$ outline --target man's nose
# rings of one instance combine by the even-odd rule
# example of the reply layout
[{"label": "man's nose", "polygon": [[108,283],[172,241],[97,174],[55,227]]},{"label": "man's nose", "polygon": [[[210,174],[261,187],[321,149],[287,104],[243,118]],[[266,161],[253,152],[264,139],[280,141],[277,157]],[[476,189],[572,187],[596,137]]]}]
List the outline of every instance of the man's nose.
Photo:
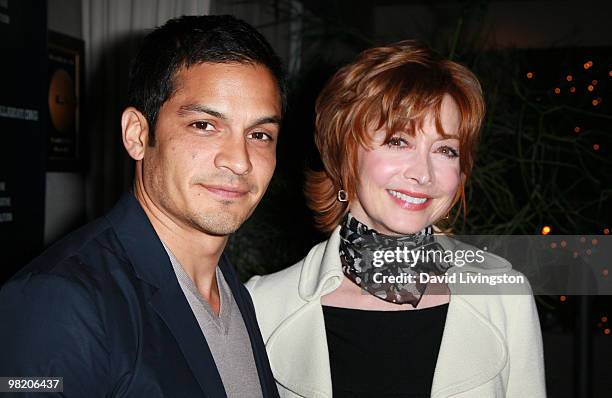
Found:
[{"label": "man's nose", "polygon": [[229,138],[229,136],[221,146],[215,158],[215,166],[218,168],[224,168],[229,170],[236,175],[246,175],[252,170],[252,166],[247,146],[247,142],[244,137],[240,136],[241,137]]}]

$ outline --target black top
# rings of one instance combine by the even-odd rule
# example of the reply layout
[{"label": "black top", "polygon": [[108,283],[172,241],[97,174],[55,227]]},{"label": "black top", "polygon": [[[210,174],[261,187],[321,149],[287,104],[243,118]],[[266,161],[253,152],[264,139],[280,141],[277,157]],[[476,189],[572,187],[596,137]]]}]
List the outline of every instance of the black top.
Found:
[{"label": "black top", "polygon": [[420,310],[394,311],[374,311],[323,306],[329,353],[334,398],[343,397],[359,398],[372,397],[382,398],[401,397],[429,397],[449,304],[445,304]]}]

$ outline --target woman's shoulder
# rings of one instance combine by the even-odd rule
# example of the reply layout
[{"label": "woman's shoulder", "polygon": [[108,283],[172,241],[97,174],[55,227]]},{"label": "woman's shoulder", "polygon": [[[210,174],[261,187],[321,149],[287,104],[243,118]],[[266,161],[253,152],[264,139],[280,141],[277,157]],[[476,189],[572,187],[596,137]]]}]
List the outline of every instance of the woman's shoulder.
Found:
[{"label": "woman's shoulder", "polygon": [[296,263],[279,271],[270,274],[262,275],[256,275],[250,278],[246,283],[246,287],[253,296],[257,296],[265,294],[266,291],[273,290],[278,294],[278,288],[287,287],[290,285],[295,287],[297,292],[297,283],[299,282],[299,278],[304,262],[304,258]]},{"label": "woman's shoulder", "polygon": [[299,293],[298,291],[304,268],[307,267],[320,266],[320,254],[325,248],[327,241],[324,241],[311,248],[307,255],[296,263],[284,269],[270,274],[253,276],[246,284],[246,286],[253,298],[255,302],[262,301],[278,301],[280,297],[285,301],[299,298]]},{"label": "woman's shoulder", "polygon": [[329,239],[314,245],[302,259],[290,266],[281,270],[270,274],[253,276],[247,283],[247,288],[252,289],[250,288],[258,289],[259,286],[282,281],[290,282],[299,280],[303,268],[310,267],[310,268],[319,266],[323,259],[323,255],[330,241]]},{"label": "woman's shoulder", "polygon": [[268,338],[276,327],[309,302],[300,295],[300,284],[303,277],[304,267],[315,265],[316,261],[313,255],[317,253],[325,242],[322,242],[311,249],[307,256],[296,263],[282,270],[271,274],[254,276],[245,284],[253,300],[259,325],[264,339]]}]

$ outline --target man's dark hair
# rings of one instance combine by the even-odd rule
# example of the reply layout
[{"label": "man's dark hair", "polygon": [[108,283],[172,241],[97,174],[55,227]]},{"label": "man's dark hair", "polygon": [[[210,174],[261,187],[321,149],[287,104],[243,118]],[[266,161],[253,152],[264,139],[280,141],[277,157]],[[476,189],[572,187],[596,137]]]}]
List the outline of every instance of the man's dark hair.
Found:
[{"label": "man's dark hair", "polygon": [[280,59],[263,36],[249,24],[230,15],[217,15],[213,16],[185,16],[167,21],[164,25],[155,29],[145,37],[131,68],[128,92],[129,104],[142,112],[148,121],[150,134],[149,140],[150,146],[155,144],[155,126],[160,108],[173,94],[176,88],[174,79],[176,74],[181,68],[193,66],[204,62],[217,63],[232,63],[259,64],[268,68],[277,81],[281,96],[283,111],[286,106],[286,83]]}]

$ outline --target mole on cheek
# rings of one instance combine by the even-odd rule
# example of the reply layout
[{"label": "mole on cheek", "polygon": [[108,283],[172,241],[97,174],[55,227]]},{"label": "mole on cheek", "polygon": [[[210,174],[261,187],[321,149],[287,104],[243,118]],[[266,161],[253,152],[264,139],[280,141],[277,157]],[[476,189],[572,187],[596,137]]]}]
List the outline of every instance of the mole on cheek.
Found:
[{"label": "mole on cheek", "polygon": [[198,155],[197,153],[192,153],[192,160],[196,160],[197,159]]}]

